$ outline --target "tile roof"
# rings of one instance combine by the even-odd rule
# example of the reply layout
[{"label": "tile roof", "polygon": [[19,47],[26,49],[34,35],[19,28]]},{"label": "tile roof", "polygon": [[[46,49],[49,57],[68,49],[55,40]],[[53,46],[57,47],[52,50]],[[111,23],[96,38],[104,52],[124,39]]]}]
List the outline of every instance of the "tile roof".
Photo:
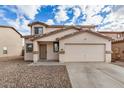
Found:
[{"label": "tile roof", "polygon": [[80,30],[80,31],[69,34],[59,38],[56,39],[59,40],[67,38],[78,34],[80,34],[86,32],[91,33],[100,37],[106,38],[107,39],[111,40],[113,39],[109,37],[101,34],[100,33],[89,30]]},{"label": "tile roof", "polygon": [[64,28],[50,32],[46,33],[42,35],[40,35],[28,36],[30,39],[30,36],[32,40],[34,40],[45,37],[56,34],[57,33],[61,33],[59,32],[65,31],[71,29],[75,29],[79,30],[81,28],[73,27],[68,27]]},{"label": "tile roof", "polygon": [[49,28],[49,27],[52,28],[61,28],[73,26],[77,27],[90,28],[95,28],[97,26],[93,25],[49,25],[45,23],[37,21],[38,22],[33,22],[28,24],[28,26],[31,26],[36,24],[40,24],[45,26]]}]

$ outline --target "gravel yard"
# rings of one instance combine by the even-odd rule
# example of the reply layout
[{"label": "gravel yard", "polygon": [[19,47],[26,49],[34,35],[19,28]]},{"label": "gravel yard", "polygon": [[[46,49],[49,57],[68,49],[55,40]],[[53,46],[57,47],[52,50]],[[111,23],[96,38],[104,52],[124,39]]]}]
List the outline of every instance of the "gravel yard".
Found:
[{"label": "gravel yard", "polygon": [[0,62],[0,87],[13,88],[70,88],[71,86],[71,85],[68,75],[67,71],[66,66],[62,65],[58,65],[48,66],[47,65],[41,66],[43,65],[39,66],[31,66],[27,65],[30,63],[26,62],[28,63],[22,61],[18,61],[18,62],[13,61],[11,62]]}]

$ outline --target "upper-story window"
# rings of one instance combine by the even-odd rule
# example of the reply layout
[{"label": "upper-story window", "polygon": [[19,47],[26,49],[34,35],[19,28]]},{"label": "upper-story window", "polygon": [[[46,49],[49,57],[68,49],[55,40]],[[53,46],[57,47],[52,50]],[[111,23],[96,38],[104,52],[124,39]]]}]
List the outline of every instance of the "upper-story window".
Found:
[{"label": "upper-story window", "polygon": [[43,27],[34,27],[34,34],[43,34]]}]

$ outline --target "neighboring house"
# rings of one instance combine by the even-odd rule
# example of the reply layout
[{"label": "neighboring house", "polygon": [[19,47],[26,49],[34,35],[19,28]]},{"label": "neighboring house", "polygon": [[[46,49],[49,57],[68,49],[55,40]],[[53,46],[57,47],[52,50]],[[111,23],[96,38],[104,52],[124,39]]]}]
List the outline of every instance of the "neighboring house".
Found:
[{"label": "neighboring house", "polygon": [[113,50],[112,56],[113,60],[120,60],[124,61],[124,32],[118,32],[120,31],[116,32],[118,31],[114,32],[110,31],[106,32],[104,31],[100,31],[100,33],[113,38],[112,45],[112,52]]},{"label": "neighboring house", "polygon": [[35,22],[28,25],[31,29],[31,35],[27,36],[24,36],[25,40],[25,55],[24,57],[25,61],[31,61],[35,62],[42,61],[58,61],[63,63],[64,62],[111,62],[111,38],[108,37],[103,35],[96,32],[95,31],[95,26],[55,26],[51,26],[41,22]]},{"label": "neighboring house", "polygon": [[22,53],[22,36],[15,28],[8,26],[0,26],[0,59],[1,59],[5,57],[5,58],[8,57],[6,58],[13,57],[17,57],[21,55]]},{"label": "neighboring house", "polygon": [[124,61],[124,39],[119,39],[121,40],[114,40],[112,43],[113,53],[114,51],[113,55],[113,58],[116,60]]},{"label": "neighboring house", "polygon": [[107,36],[112,37],[112,39],[117,40],[123,38],[124,38],[124,32],[115,31],[117,32],[113,31],[98,31],[98,32]]}]

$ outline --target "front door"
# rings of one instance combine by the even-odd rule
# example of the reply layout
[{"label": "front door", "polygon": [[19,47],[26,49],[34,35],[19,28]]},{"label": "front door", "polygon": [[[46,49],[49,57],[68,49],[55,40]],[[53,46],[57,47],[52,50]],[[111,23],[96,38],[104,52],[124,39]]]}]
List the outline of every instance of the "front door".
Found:
[{"label": "front door", "polygon": [[40,59],[46,59],[46,58],[47,54],[46,56],[47,52],[47,49],[46,44],[41,44],[40,47]]}]

